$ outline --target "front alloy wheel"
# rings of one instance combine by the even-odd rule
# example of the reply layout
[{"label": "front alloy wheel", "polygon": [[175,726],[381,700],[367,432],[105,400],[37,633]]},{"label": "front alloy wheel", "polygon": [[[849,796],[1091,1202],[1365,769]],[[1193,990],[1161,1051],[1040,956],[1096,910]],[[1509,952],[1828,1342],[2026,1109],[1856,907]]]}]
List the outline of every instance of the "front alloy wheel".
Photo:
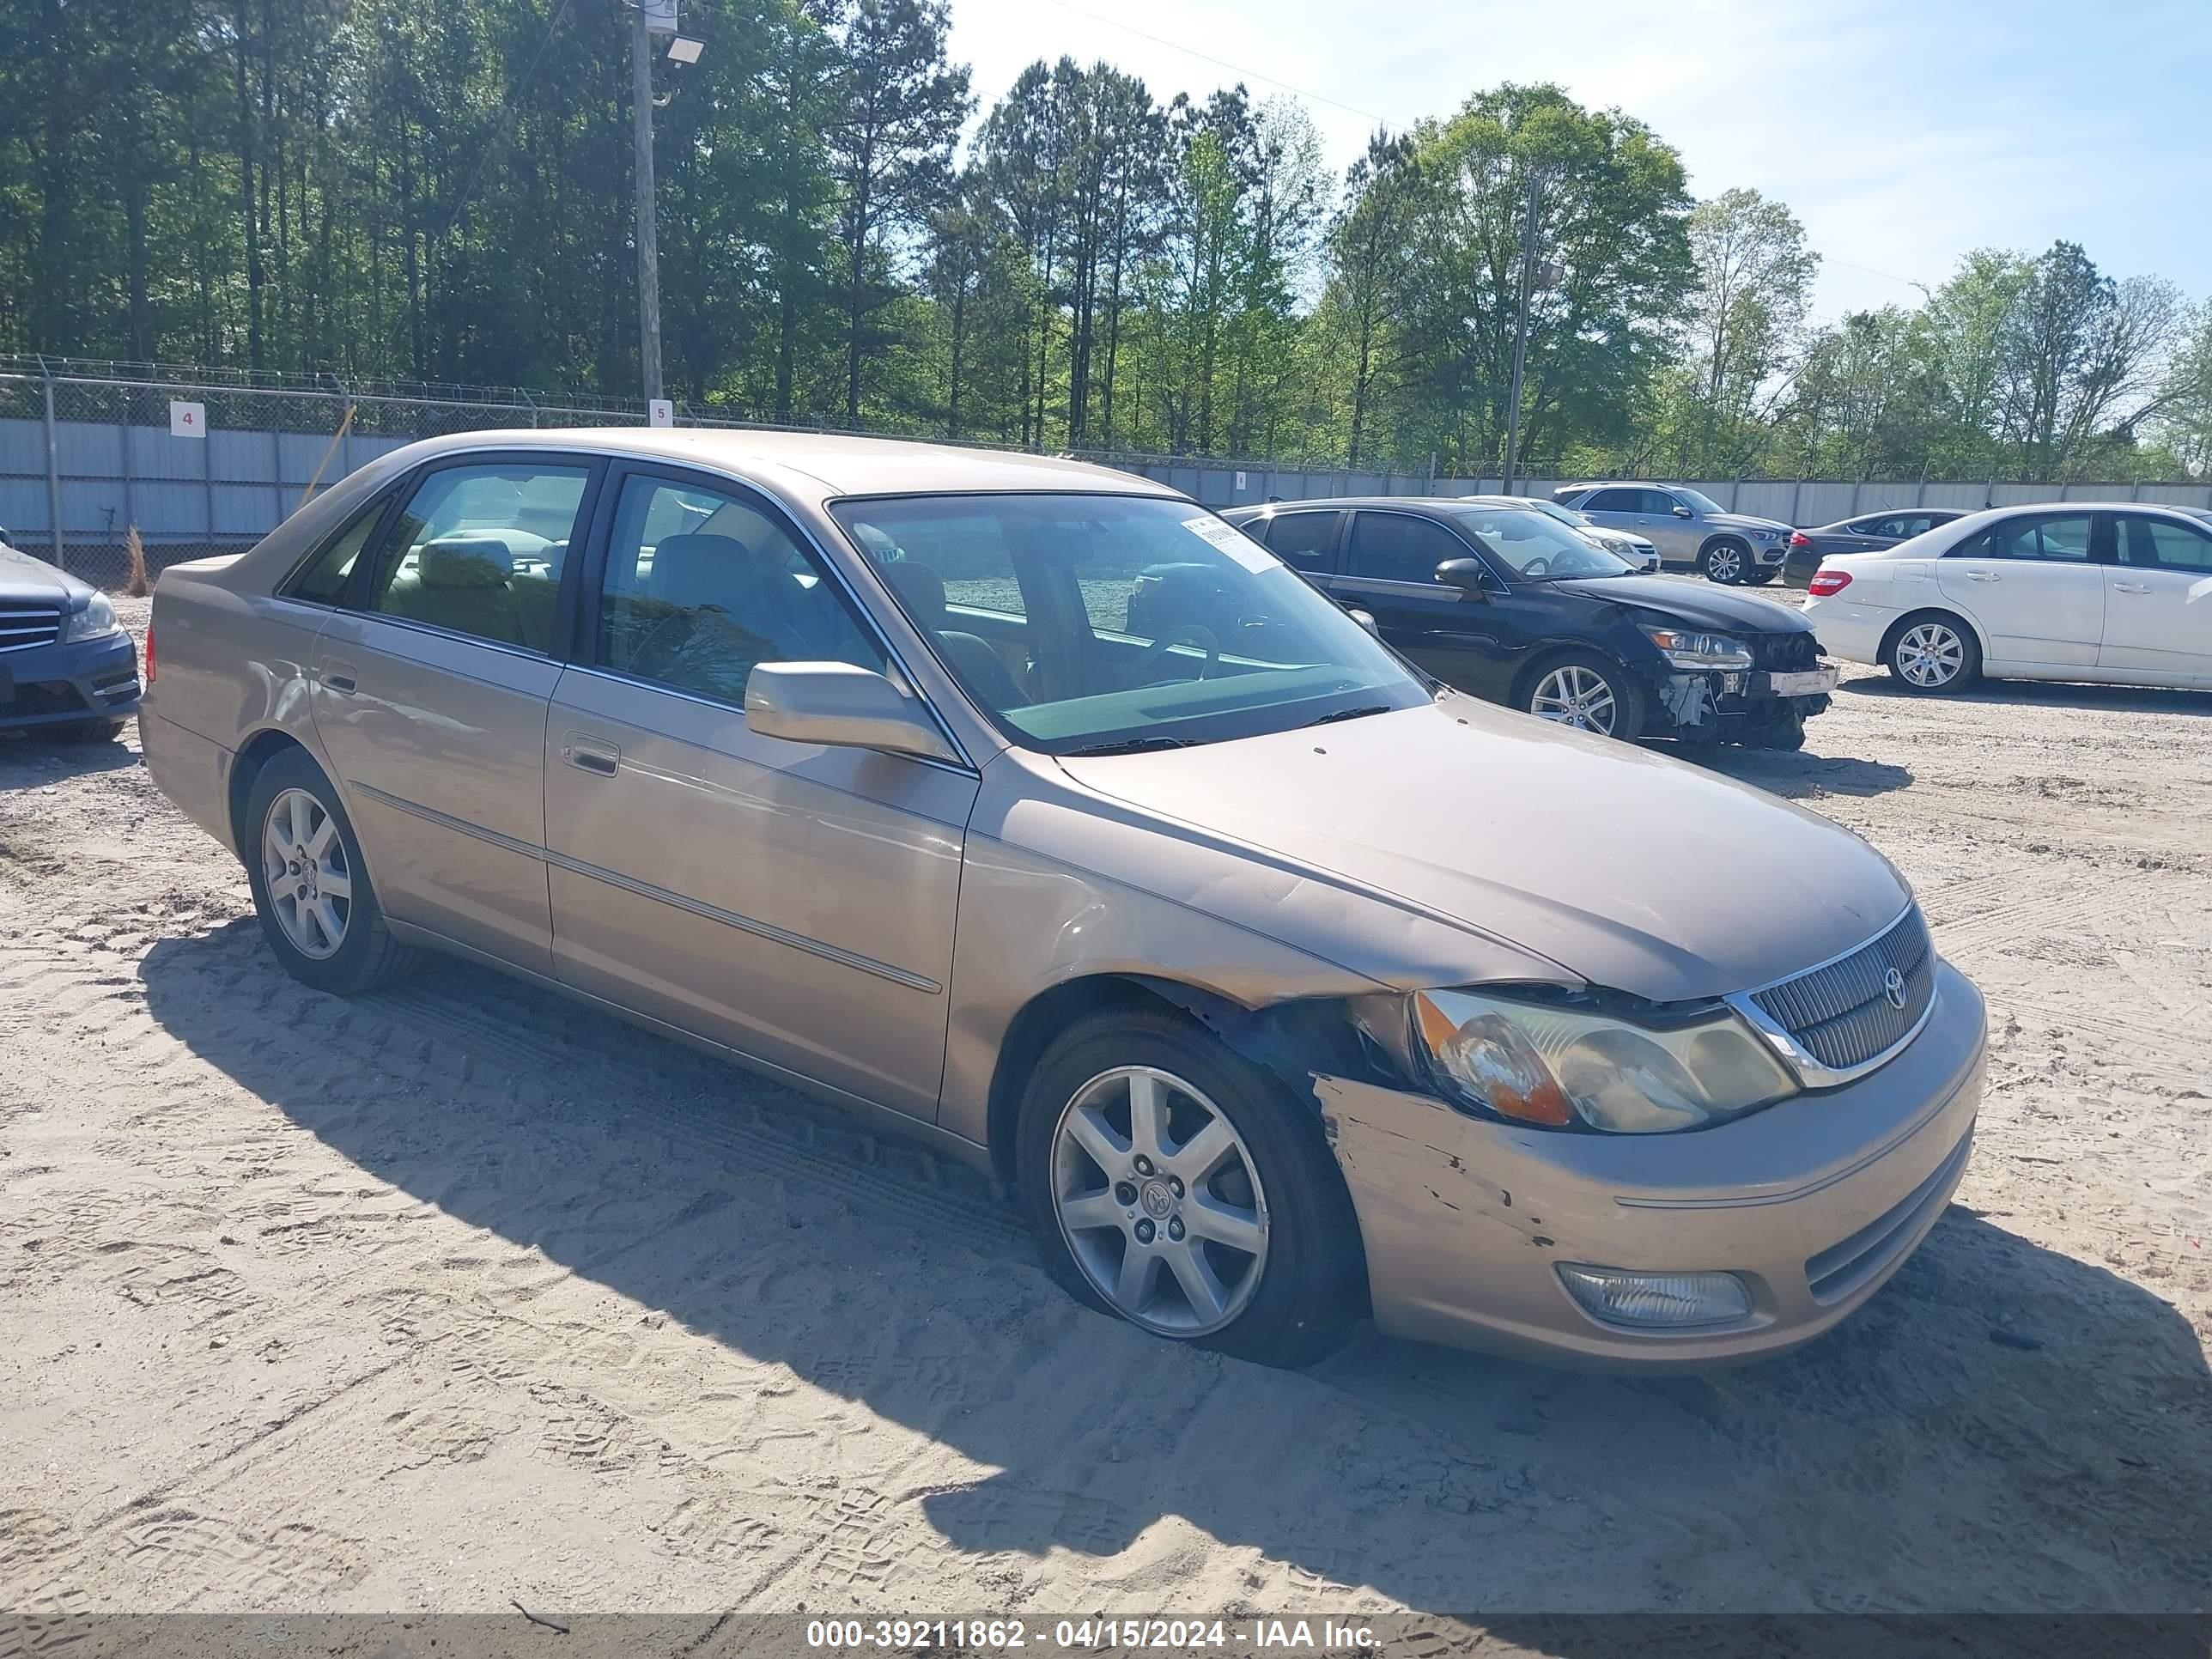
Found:
[{"label": "front alloy wheel", "polygon": [[1605,677],[1594,668],[1579,664],[1566,664],[1549,670],[1538,679],[1531,694],[1529,711],[1540,718],[1601,735],[1613,735],[1620,716],[1619,702]]},{"label": "front alloy wheel", "polygon": [[1744,581],[1745,560],[1742,550],[1733,543],[1720,543],[1709,549],[1705,558],[1706,577],[1713,582],[1727,585],[1735,585]]},{"label": "front alloy wheel", "polygon": [[1129,1065],[1104,1073],[1086,1083],[1061,1113],[1053,1143],[1051,1173],[1054,1210],[1069,1251],[1094,1291],[1127,1320],[1158,1334],[1189,1338],[1208,1335],[1230,1325],[1249,1302],[1265,1272],[1268,1237],[1267,1206],[1253,1157],[1227,1115],[1194,1084],[1158,1067]]}]

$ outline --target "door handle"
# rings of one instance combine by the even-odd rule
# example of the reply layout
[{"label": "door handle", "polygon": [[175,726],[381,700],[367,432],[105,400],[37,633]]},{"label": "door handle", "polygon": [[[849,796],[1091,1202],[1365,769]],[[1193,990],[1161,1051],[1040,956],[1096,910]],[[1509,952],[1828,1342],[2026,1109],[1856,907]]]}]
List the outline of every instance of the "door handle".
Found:
[{"label": "door handle", "polygon": [[357,690],[357,682],[351,673],[335,669],[326,669],[321,675],[322,684],[332,691],[346,695],[353,694]]},{"label": "door handle", "polygon": [[2147,594],[2152,591],[2148,585],[2115,582],[2113,586],[2114,591],[2131,594]]},{"label": "door handle", "polygon": [[1978,571],[1970,571],[1966,573],[1970,580],[1980,582],[1997,582],[2002,580],[2002,576],[1998,573]]},{"label": "door handle", "polygon": [[599,775],[611,777],[617,775],[619,767],[619,748],[572,732],[564,737],[562,757],[568,764]]}]

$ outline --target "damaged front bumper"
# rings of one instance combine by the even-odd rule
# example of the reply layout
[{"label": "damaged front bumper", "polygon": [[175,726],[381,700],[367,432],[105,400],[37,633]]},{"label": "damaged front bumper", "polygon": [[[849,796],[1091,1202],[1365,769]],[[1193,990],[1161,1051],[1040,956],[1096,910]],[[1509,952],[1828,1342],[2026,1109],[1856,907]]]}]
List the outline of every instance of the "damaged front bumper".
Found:
[{"label": "damaged front bumper", "polygon": [[1647,722],[1647,733],[1691,741],[1738,742],[1785,741],[1802,732],[1806,720],[1827,710],[1838,676],[1834,669],[1824,666],[1796,673],[1777,673],[1761,670],[1674,672],[1658,678]]},{"label": "damaged front bumper", "polygon": [[[1362,1231],[1374,1316],[1381,1329],[1402,1337],[1597,1369],[1706,1368],[1776,1354],[1819,1336],[1870,1297],[1936,1225],[1966,1164],[1984,1069],[1984,1009],[1978,991],[1948,964],[1938,964],[1936,1006],[1918,1039],[1880,1070],[1837,1090],[1806,1094],[1710,1129],[1661,1135],[1572,1133],[1519,1127],[1461,1112],[1430,1096],[1343,1076],[1316,1075],[1313,1085]],[[1565,1286],[1561,1265],[1653,1273],[1734,1275],[1747,1291],[1749,1312],[1722,1322],[1683,1328],[1629,1328],[1595,1317]]]}]

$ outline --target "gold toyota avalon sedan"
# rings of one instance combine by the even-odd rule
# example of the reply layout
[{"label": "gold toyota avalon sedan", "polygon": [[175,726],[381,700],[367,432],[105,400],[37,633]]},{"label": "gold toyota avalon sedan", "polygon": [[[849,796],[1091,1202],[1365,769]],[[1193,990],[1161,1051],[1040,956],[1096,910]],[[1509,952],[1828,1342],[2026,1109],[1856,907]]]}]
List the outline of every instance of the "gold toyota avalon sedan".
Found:
[{"label": "gold toyota avalon sedan", "polygon": [[[817,435],[632,429],[467,434],[400,448],[334,487],[245,555],[171,568],[155,596],[142,741],[159,787],[244,861],[270,950],[301,981],[337,995],[370,991],[438,951],[551,987],[842,1103],[1003,1176],[1073,1295],[1152,1333],[1278,1364],[1312,1360],[1368,1313],[1385,1332],[1592,1366],[1705,1366],[1771,1353],[1817,1336],[1872,1295],[1935,1224],[1966,1164],[1983,1077],[1985,1014],[1975,988],[1938,957],[1905,882],[1865,843],[1826,820],[1703,770],[1468,699],[1426,679],[1254,541],[1173,491],[1112,471],[1034,457]],[[1465,649],[1485,648],[1480,598],[1468,597]]]}]

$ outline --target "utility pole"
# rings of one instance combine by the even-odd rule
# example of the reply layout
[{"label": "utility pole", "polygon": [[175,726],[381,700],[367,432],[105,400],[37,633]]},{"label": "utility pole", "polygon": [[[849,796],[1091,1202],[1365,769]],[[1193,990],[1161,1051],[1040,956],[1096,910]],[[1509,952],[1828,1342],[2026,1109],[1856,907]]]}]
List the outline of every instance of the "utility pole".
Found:
[{"label": "utility pole", "polygon": [[1513,494],[1518,453],[1519,430],[1534,262],[1539,197],[1539,174],[1533,167],[1529,167],[1518,303],[1518,315],[1510,396],[1509,426],[1504,465],[1503,494]]},{"label": "utility pole", "polygon": [[635,188],[641,331],[641,360],[644,397],[649,403],[663,397],[661,336],[653,154],[653,38],[643,0],[629,0],[632,15],[632,52]]}]

